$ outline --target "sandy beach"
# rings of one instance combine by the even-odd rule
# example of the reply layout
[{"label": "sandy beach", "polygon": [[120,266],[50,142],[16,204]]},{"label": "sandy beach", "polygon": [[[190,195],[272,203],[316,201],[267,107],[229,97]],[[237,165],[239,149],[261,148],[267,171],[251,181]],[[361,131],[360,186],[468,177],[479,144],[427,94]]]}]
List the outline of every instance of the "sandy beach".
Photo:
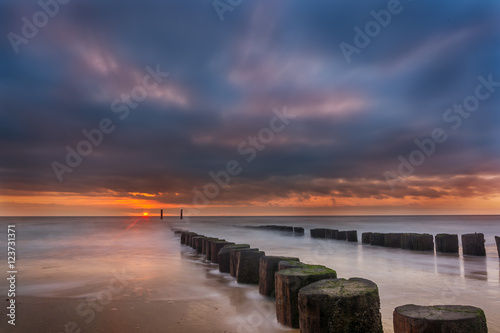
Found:
[{"label": "sandy beach", "polygon": [[[136,219],[93,219],[82,219],[80,224],[69,224],[44,221],[44,227],[32,222],[17,223],[17,229],[25,236],[19,247],[19,258],[16,286],[16,311],[15,326],[8,324],[7,309],[9,298],[4,298],[4,306],[0,308],[0,332],[41,332],[45,333],[110,332],[277,332],[290,329],[277,325],[274,302],[259,295],[256,287],[252,285],[239,285],[226,274],[219,274],[217,265],[207,263],[188,248],[180,245],[179,240],[164,224],[152,223],[146,218],[135,224]],[[45,236],[51,237],[50,246],[45,240]]]},{"label": "sandy beach", "polygon": [[[216,301],[206,299],[183,301],[112,301],[95,314],[95,318],[87,323],[85,319],[90,317],[80,317],[76,311],[80,304],[84,303],[86,299],[21,297],[18,300],[16,324],[15,328],[3,320],[0,324],[0,332],[66,333],[89,332],[99,333],[122,332],[146,332],[150,333],[163,332],[179,333],[184,332],[237,332],[240,325],[236,323],[233,325],[226,323],[227,317],[236,315],[231,307]],[[1,315],[5,318],[5,310],[2,310]]]},{"label": "sandy beach", "polygon": [[18,247],[18,271],[16,283],[16,328],[7,323],[7,294],[4,298],[4,307],[0,308],[0,332],[42,332],[46,333],[103,332],[271,332],[296,331],[278,324],[276,318],[275,300],[261,296],[256,285],[238,284],[233,277],[219,272],[217,264],[208,263],[190,247],[182,245],[169,227],[187,227],[201,234],[216,236],[239,243],[248,243],[270,255],[299,257],[305,263],[325,265],[335,270],[341,278],[360,277],[369,279],[378,285],[381,302],[382,323],[386,333],[392,333],[392,314],[395,307],[410,303],[423,305],[446,304],[459,304],[477,306],[485,310],[490,333],[499,333],[498,298],[499,266],[493,235],[496,225],[495,218],[485,218],[473,226],[460,228],[459,233],[485,230],[487,237],[487,256],[482,258],[458,255],[443,255],[327,240],[312,239],[308,234],[298,237],[257,229],[241,228],[246,225],[258,225],[271,222],[308,226],[335,226],[339,228],[354,228],[360,231],[429,231],[433,233],[450,228],[458,218],[437,218],[397,220],[396,225],[387,217],[375,217],[361,221],[357,218],[213,218],[195,219],[185,226],[177,220],[161,222],[157,219],[111,218],[18,219],[15,224],[19,234],[23,235]]}]

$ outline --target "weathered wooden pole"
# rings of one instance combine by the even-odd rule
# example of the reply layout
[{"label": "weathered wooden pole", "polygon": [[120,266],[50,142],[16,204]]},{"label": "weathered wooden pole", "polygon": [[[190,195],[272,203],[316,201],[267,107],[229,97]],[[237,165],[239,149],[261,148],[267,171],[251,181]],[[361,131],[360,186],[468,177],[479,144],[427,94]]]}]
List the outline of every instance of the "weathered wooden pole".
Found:
[{"label": "weathered wooden pole", "polygon": [[358,240],[357,231],[355,230],[348,230],[350,231],[346,231],[346,237],[348,242],[358,242]]},{"label": "weathered wooden pole", "polygon": [[473,234],[464,234],[461,236],[463,249],[463,254],[466,255],[482,256],[486,256],[484,233],[475,233]]},{"label": "weathered wooden pole", "polygon": [[402,248],[402,240],[403,234],[401,233],[388,233],[384,235],[384,245],[385,247],[398,248]]},{"label": "weathered wooden pole", "polygon": [[500,257],[500,237],[496,236],[495,235],[496,246],[497,244],[497,249],[499,257]]},{"label": "weathered wooden pole", "polygon": [[299,328],[298,295],[300,289],[314,282],[325,279],[337,278],[336,271],[326,267],[314,265],[304,265],[303,267],[297,268],[293,268],[277,271],[275,274],[276,313],[278,322],[286,326],[294,328]]},{"label": "weathered wooden pole", "polygon": [[383,233],[371,233],[370,238],[370,244],[376,246],[383,246],[384,244],[385,237]]},{"label": "weathered wooden pole", "polygon": [[222,273],[230,273],[230,250],[233,249],[241,249],[245,248],[249,249],[251,245],[247,244],[235,244],[233,245],[226,245],[221,249],[220,250],[218,254],[219,270]]},{"label": "weathered wooden pole", "polygon": [[[380,302],[378,288],[376,284],[372,281],[360,278],[352,278],[348,280],[342,279],[331,279],[323,280],[310,284],[299,291],[298,302],[300,320],[300,333],[331,333],[335,332],[354,333],[383,333],[380,309]],[[399,333],[404,331],[395,331]]]},{"label": "weathered wooden pole", "polygon": [[259,272],[260,258],[266,254],[262,251],[237,251],[237,260],[236,279],[237,283],[248,284],[259,284]]},{"label": "weathered wooden pole", "polygon": [[180,242],[181,244],[185,244],[186,234],[190,231],[184,231],[182,232],[181,233]]},{"label": "weathered wooden pole", "polygon": [[398,307],[393,311],[393,318],[394,332],[440,333],[487,333],[487,326],[485,314],[480,308],[470,306],[454,305],[420,306],[411,304]]},{"label": "weathered wooden pole", "polygon": [[326,230],[325,228],[318,228],[314,229],[310,229],[310,234],[311,238],[325,238],[325,234]]},{"label": "weathered wooden pole", "polygon": [[198,235],[197,234],[193,232],[185,231],[186,232],[182,232],[181,237],[181,241],[180,239],[181,244],[185,245],[189,245],[190,243],[190,236],[194,234],[194,235]]},{"label": "weathered wooden pole", "polygon": [[196,236],[194,237],[193,238],[194,248],[195,248],[197,253],[200,254],[202,253],[202,244],[203,240],[207,237],[203,236]]},{"label": "weathered wooden pole", "polygon": [[196,243],[197,239],[201,237],[202,238],[206,237],[203,235],[195,234],[197,235],[193,235],[190,239],[190,243],[189,245],[194,249],[196,249]]},{"label": "weathered wooden pole", "polygon": [[345,231],[338,231],[335,236],[335,239],[338,240],[344,240],[344,242],[347,238],[347,232]]},{"label": "weathered wooden pole", "polygon": [[211,244],[211,257],[210,259],[212,263],[218,263],[218,254],[221,249],[225,246],[228,245],[232,245],[236,244],[234,242],[222,241],[212,241]]},{"label": "weathered wooden pole", "polygon": [[192,238],[196,236],[200,236],[197,233],[193,232],[187,235],[186,245],[193,247],[192,246]]},{"label": "weathered wooden pole", "polygon": [[212,260],[212,256],[211,252],[212,248],[212,242],[222,241],[226,241],[224,239],[220,239],[216,238],[218,239],[211,239],[207,240],[206,245],[205,252],[206,250],[206,260],[210,261]]},{"label": "weathered wooden pole", "polygon": [[432,235],[428,234],[419,234],[415,236],[414,235],[413,244],[413,250],[418,251],[434,251],[434,238]]},{"label": "weathered wooden pole", "polygon": [[202,240],[202,254],[205,254],[206,256],[207,252],[210,239],[211,240],[218,240],[218,238],[210,237],[206,237],[206,238]]},{"label": "weathered wooden pole", "polygon": [[458,235],[456,234],[438,234],[435,236],[436,252],[447,253],[458,253],[459,251],[459,246]]},{"label": "weathered wooden pole", "polygon": [[[196,235],[192,237],[191,236],[190,245],[191,247],[196,250],[197,248],[197,243],[200,239],[201,240],[207,236],[201,235]],[[200,244],[201,246],[201,243]]]},{"label": "weathered wooden pole", "polygon": [[299,261],[299,258],[294,257],[274,256],[263,256],[260,258],[259,275],[259,293],[264,296],[273,297],[275,296],[275,274],[278,270],[278,265],[280,261],[288,260],[291,261]]},{"label": "weathered wooden pole", "polygon": [[184,231],[181,233],[180,242],[181,244],[185,244],[186,233],[189,231]]},{"label": "weathered wooden pole", "polygon": [[230,275],[233,277],[237,277],[238,261],[237,253],[241,251],[259,251],[259,249],[257,248],[236,248],[230,250]]},{"label": "weathered wooden pole", "polygon": [[401,246],[403,250],[404,249],[413,250],[414,236],[419,235],[415,233],[404,233],[402,237],[402,242]]},{"label": "weathered wooden pole", "polygon": [[161,219],[163,219],[163,209],[161,209]]},{"label": "weathered wooden pole", "polygon": [[428,234],[406,233],[402,236],[401,248],[406,249],[417,251],[434,251],[434,239],[432,235]]},{"label": "weathered wooden pole", "polygon": [[183,209],[181,209],[180,212],[180,218],[182,221],[183,217]]},{"label": "weathered wooden pole", "polygon": [[334,229],[325,229],[325,238],[328,239],[336,239],[336,235],[339,231],[340,230]]},{"label": "weathered wooden pole", "polygon": [[304,228],[302,227],[295,227],[293,228],[294,234],[300,235],[304,235]]},{"label": "weathered wooden pole", "polygon": [[362,233],[362,243],[365,244],[370,244],[370,238],[372,234],[372,232],[366,232]]}]

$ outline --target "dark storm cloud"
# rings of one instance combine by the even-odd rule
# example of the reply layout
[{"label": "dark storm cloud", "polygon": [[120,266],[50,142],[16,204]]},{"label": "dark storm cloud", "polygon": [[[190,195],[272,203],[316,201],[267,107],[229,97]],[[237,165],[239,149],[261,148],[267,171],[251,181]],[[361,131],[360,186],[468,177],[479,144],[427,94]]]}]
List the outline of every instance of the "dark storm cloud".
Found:
[{"label": "dark storm cloud", "polygon": [[[40,8],[34,1],[0,1],[1,33],[4,37],[0,45],[0,173],[2,188],[16,190],[87,192],[99,191],[164,193],[160,199],[169,202],[190,202],[192,187],[201,187],[211,180],[207,173],[224,169],[227,161],[234,159],[242,163],[244,171],[218,199],[221,203],[242,202],[264,195],[269,198],[316,195],[375,198],[413,196],[436,197],[458,193],[464,182],[446,181],[448,175],[478,176],[498,174],[499,161],[498,144],[500,91],[494,92],[456,131],[443,121],[443,112],[475,91],[479,74],[499,81],[500,5],[492,1],[401,1],[402,11],[358,54],[353,54],[351,63],[347,63],[339,46],[341,42],[354,44],[355,26],[362,28],[373,18],[369,11],[386,9],[389,1],[355,2],[310,1],[246,1],[226,15],[221,23],[210,1],[73,1],[59,7],[59,13],[26,44],[20,44],[17,55],[6,37],[9,32],[21,33],[23,15],[29,18]],[[445,129],[449,137],[414,173],[420,177],[444,177],[440,185],[454,188],[438,191],[428,184],[401,185],[391,192],[384,180],[384,172],[398,168],[398,155],[408,156],[416,147],[414,140],[429,137],[436,126]],[[65,164],[66,145],[75,148],[84,137],[81,131],[97,128],[102,118],[110,118],[116,127],[73,172],[65,174],[61,184],[50,167],[54,160]],[[281,109],[285,106],[298,116],[249,164],[238,151],[238,145],[268,125],[274,108]],[[111,108],[113,101],[130,92],[148,72],[145,67],[157,67],[171,74],[122,120]],[[483,185],[477,185],[476,193],[491,191]]]}]

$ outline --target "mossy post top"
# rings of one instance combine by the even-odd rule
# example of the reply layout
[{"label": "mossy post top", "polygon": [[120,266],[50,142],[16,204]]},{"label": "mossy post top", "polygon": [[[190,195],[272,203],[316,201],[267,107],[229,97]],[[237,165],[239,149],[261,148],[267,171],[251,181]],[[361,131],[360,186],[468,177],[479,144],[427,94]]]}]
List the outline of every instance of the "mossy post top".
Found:
[{"label": "mossy post top", "polygon": [[361,278],[351,278],[347,280],[342,278],[340,279],[327,279],[316,282],[309,285],[300,290],[298,294],[319,295],[326,295],[334,297],[345,297],[362,295],[375,294],[378,296],[378,286],[372,281]]},{"label": "mossy post top", "polygon": [[315,275],[334,274],[336,277],[336,271],[327,267],[319,265],[310,265],[304,264],[300,267],[290,268],[276,272],[276,274],[292,276],[308,276]]},{"label": "mossy post top", "polygon": [[248,244],[231,244],[229,245],[225,245],[221,250],[220,248],[219,254],[224,253],[228,253],[233,249],[239,249],[250,248],[250,245]]},{"label": "mossy post top", "polygon": [[410,318],[430,320],[441,321],[448,321],[470,319],[478,317],[485,317],[483,310],[477,307],[460,305],[445,305],[423,306],[411,304],[396,307],[395,312]]},{"label": "mossy post top", "polygon": [[441,234],[436,234],[436,236],[434,237],[439,238],[446,238],[454,236],[452,237],[458,237],[458,235],[456,234],[451,234],[443,233],[439,233]]},{"label": "mossy post top", "polygon": [[280,270],[286,269],[302,267],[306,266],[307,264],[300,262],[300,260],[298,261],[286,259],[287,260],[282,260],[278,262],[278,266],[281,267],[285,267]]},{"label": "mossy post top", "polygon": [[211,243],[214,244],[218,243],[219,244],[228,244],[235,245],[233,244],[235,243],[224,240],[212,240]]}]

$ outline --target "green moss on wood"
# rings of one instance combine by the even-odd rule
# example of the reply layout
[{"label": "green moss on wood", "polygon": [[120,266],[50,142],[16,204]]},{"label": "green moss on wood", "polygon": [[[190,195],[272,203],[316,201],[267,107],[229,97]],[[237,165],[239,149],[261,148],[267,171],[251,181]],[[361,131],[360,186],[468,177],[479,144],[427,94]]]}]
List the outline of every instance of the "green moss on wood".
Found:
[{"label": "green moss on wood", "polygon": [[288,275],[304,276],[309,275],[335,274],[336,276],[336,271],[327,267],[319,265],[315,265],[301,264],[304,266],[293,268],[286,269],[278,272],[279,274]]}]

